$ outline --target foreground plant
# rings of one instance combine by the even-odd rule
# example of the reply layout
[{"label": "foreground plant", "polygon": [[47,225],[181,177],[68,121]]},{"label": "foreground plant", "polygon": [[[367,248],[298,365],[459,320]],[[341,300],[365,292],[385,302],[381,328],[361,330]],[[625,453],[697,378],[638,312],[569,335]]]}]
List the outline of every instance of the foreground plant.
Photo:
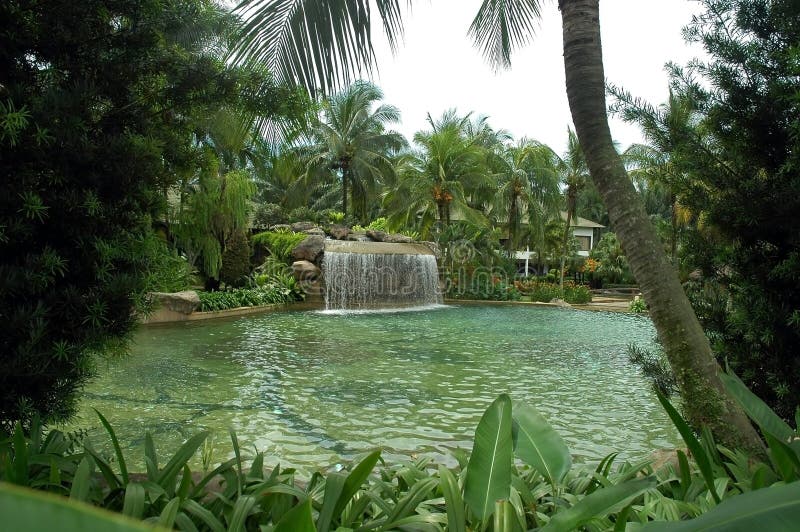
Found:
[{"label": "foreground plant", "polygon": [[[27,437],[18,425],[13,435],[0,443],[0,480],[55,493],[164,527],[182,530],[267,530],[280,531],[387,530],[459,531],[474,530],[512,531],[625,530],[749,530],[756,526],[771,530],[790,530],[800,518],[800,436],[732,375],[725,375],[725,385],[762,432],[769,447],[769,462],[758,462],[745,453],[717,445],[708,429],[698,439],[675,409],[663,396],[659,398],[683,437],[689,452],[677,450],[674,460],[654,471],[650,460],[616,463],[617,453],[605,457],[595,468],[574,464],[565,442],[536,409],[502,394],[487,408],[476,429],[472,453],[454,452],[459,468],[433,467],[427,459],[394,465],[382,464],[379,451],[370,452],[348,471],[314,474],[307,482],[298,480],[293,469],[265,470],[261,452],[246,462],[234,433],[230,433],[235,456],[203,475],[193,475],[188,463],[208,438],[207,432],[194,435],[162,466],[151,437],[145,436],[146,474],[131,474],[113,429],[104,417],[97,413],[110,438],[114,459],[110,460],[86,441],[79,453],[61,431],[50,431],[45,438],[38,423]],[[0,508],[5,518],[23,528],[52,515],[60,516],[62,530],[81,530],[74,513],[97,529],[136,530],[136,522],[125,522],[79,505],[65,507],[61,501],[0,485]]]}]

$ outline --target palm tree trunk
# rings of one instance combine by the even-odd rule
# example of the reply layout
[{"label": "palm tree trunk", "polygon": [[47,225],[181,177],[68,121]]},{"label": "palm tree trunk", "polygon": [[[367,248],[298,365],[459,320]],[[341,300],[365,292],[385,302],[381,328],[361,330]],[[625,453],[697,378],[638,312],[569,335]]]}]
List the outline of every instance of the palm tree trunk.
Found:
[{"label": "palm tree trunk", "polygon": [[349,166],[346,162],[342,162],[342,211],[346,219],[347,215],[347,185],[349,174]]},{"label": "palm tree trunk", "polygon": [[565,262],[568,251],[568,247],[570,231],[570,225],[574,215],[576,199],[576,191],[574,185],[568,185],[567,198],[566,224],[563,241],[561,261],[560,262],[560,278],[559,285],[562,299],[564,296],[564,290],[563,286],[564,282],[564,276]]},{"label": "palm tree trunk", "polygon": [[670,196],[671,210],[671,229],[670,248],[671,258],[673,265],[676,264],[677,244],[678,218],[678,213],[677,211],[678,207],[676,194],[672,193]]},{"label": "palm tree trunk", "polygon": [[518,226],[517,220],[519,209],[518,211],[517,197],[513,195],[509,210],[508,221],[508,236],[507,249],[509,253],[509,257],[513,257],[514,249],[516,242],[516,229]]},{"label": "palm tree trunk", "polygon": [[605,87],[600,34],[599,0],[559,0],[563,26],[563,45],[567,91],[573,121],[594,182],[608,210],[612,227],[617,233],[638,283],[650,308],[650,313],[678,383],[686,417],[695,427],[708,426],[719,443],[731,448],[740,448],[763,455],[763,444],[746,416],[727,394],[718,375],[720,368],[714,358],[708,341],[650,222],[622,162],[613,145],[606,114]]}]

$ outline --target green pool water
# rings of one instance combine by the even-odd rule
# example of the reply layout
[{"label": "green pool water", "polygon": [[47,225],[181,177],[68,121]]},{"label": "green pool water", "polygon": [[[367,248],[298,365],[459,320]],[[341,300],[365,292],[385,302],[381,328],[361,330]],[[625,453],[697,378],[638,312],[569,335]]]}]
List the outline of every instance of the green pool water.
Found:
[{"label": "green pool water", "polygon": [[265,463],[293,466],[304,472],[330,467],[368,449],[380,447],[389,461],[416,454],[451,463],[449,449],[470,447],[475,426],[486,407],[501,392],[536,406],[563,435],[577,459],[593,460],[616,450],[629,459],[646,457],[653,449],[677,446],[679,439],[642,375],[627,361],[626,345],[652,346],[655,330],[647,318],[622,314],[521,306],[457,306],[417,312],[335,315],[311,311],[279,312],[233,319],[144,327],[137,333],[130,357],[101,364],[99,378],[88,387],[75,426],[88,427],[93,443],[105,440],[92,408],[105,413],[134,463],[141,457],[145,431],[152,432],[160,454],[166,457],[194,432],[210,429],[214,434],[216,462],[232,454],[227,429],[234,428],[243,446],[266,452]]}]

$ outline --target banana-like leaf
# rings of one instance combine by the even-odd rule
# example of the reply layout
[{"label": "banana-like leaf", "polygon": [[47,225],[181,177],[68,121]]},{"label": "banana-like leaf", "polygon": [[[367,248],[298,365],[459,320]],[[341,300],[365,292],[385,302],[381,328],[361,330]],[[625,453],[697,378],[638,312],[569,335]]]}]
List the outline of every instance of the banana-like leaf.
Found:
[{"label": "banana-like leaf", "polygon": [[518,523],[515,516],[515,510],[508,500],[499,500],[495,502],[494,523],[493,532],[518,532],[520,531]]},{"label": "banana-like leaf", "polygon": [[569,450],[565,442],[540,413],[533,407],[523,403],[517,403],[513,409],[512,435],[515,455],[533,467],[549,482],[554,485],[561,482],[570,469],[572,464]]},{"label": "banana-like leaf", "polygon": [[773,532],[796,531],[800,522],[800,481],[788,484],[782,484],[737,495],[726,500],[699,517],[688,521],[673,522],[650,523],[642,529],[646,531],[692,532],[701,531],[750,532],[754,530],[761,530]]},{"label": "banana-like leaf", "polygon": [[663,394],[656,390],[656,395],[667,413],[675,425],[693,456],[699,468],[708,489],[717,503],[719,503],[720,499],[715,488],[714,479],[710,458],[703,447],[695,436],[692,430],[680,414]]},{"label": "banana-like leaf", "polygon": [[311,499],[307,498],[305,501],[299,504],[287,512],[276,525],[273,532],[317,532],[313,520],[311,504]]},{"label": "banana-like leaf", "polygon": [[145,503],[145,492],[144,488],[141,484],[134,482],[130,482],[126,485],[122,514],[137,519],[142,519]]},{"label": "banana-like leaf", "polygon": [[447,467],[440,465],[439,470],[440,486],[444,496],[448,520],[447,525],[448,530],[452,532],[466,532],[466,515],[464,503],[460,488],[456,479],[452,472]]},{"label": "banana-like leaf", "polygon": [[468,465],[464,489],[464,499],[471,510],[481,520],[486,520],[494,513],[495,503],[498,499],[508,499],[511,485],[511,468],[513,456],[512,435],[512,403],[508,395],[502,393],[484,413],[477,427],[472,451]]},{"label": "banana-like leaf", "polygon": [[748,389],[746,385],[733,373],[720,373],[720,378],[728,392],[732,395],[744,410],[747,415],[765,432],[784,442],[788,442],[795,434],[791,427],[786,423],[765,403]]},{"label": "banana-like leaf", "polygon": [[598,489],[582,499],[569,509],[556,513],[546,526],[542,528],[542,532],[570,531],[575,530],[592,519],[604,517],[615,510],[626,506],[649,489],[654,488],[657,482],[653,479],[641,479]]},{"label": "banana-like leaf", "polygon": [[118,514],[106,511],[81,502],[50,494],[18,487],[8,484],[0,483],[0,515],[2,515],[2,529],[7,530],[57,530],[61,532],[83,532],[89,530],[96,530],[106,532],[155,532],[156,529]]}]

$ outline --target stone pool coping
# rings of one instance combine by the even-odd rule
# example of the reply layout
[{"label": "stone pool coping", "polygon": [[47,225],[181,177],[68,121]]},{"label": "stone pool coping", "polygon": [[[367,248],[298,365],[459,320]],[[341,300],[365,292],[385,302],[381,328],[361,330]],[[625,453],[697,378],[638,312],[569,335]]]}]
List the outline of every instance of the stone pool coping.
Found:
[{"label": "stone pool coping", "polygon": [[[631,313],[628,309],[628,302],[621,303],[616,301],[595,301],[584,304],[572,304],[520,301],[500,301],[478,300],[444,299],[445,304],[489,305],[522,305],[561,308],[569,308],[581,310],[600,311],[627,313]],[[646,312],[641,314],[648,315]]]},{"label": "stone pool coping", "polygon": [[203,312],[197,311],[187,314],[180,313],[163,307],[156,310],[144,318],[139,322],[143,325],[154,325],[184,322],[226,318],[280,311],[289,309],[298,310],[317,308],[318,304],[311,302],[299,302],[297,303],[283,303],[267,305],[246,307],[240,307],[217,311],[207,311]]}]

